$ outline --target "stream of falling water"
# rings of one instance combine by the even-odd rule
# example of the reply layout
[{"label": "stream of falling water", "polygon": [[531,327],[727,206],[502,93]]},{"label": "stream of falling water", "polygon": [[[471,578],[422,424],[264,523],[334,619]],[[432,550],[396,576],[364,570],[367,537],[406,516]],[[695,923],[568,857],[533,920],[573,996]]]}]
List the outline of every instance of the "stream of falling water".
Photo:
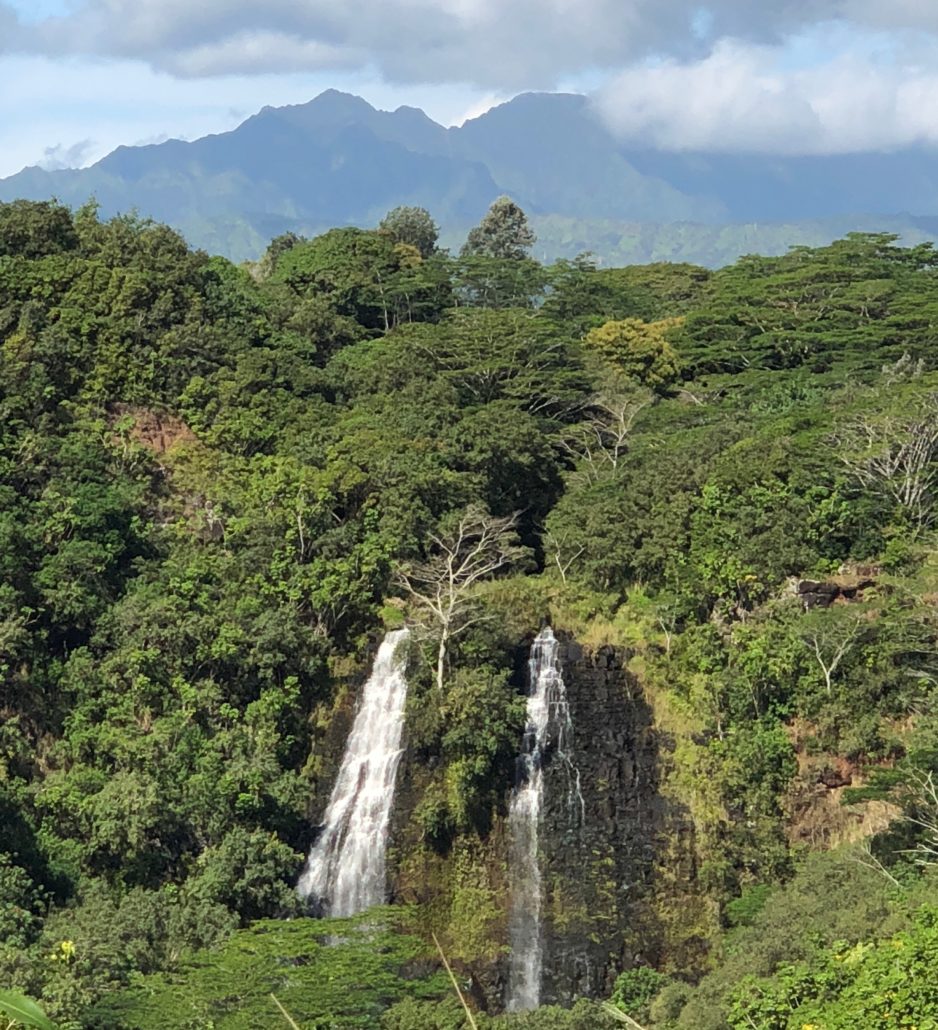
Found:
[{"label": "stream of falling water", "polygon": [[408,637],[408,629],[389,632],[380,646],[360,704],[325,815],[323,830],[312,848],[297,888],[299,894],[317,905],[324,914],[341,918],[354,915],[386,901],[386,844],[397,771],[400,762],[407,685],[404,674],[404,661],[398,650]]},{"label": "stream of falling water", "polygon": [[568,778],[567,803],[570,826],[580,826],[585,815],[578,771],[571,760],[572,724],[559,662],[559,645],[551,629],[546,626],[533,642],[529,662],[529,690],[526,727],[519,763],[518,784],[509,805],[509,873],[511,896],[509,923],[510,958],[506,1007],[510,1012],[534,1009],[539,1005],[543,960],[543,941],[541,929],[542,884],[539,857],[539,827],[544,798],[544,763],[548,759],[562,762]]}]

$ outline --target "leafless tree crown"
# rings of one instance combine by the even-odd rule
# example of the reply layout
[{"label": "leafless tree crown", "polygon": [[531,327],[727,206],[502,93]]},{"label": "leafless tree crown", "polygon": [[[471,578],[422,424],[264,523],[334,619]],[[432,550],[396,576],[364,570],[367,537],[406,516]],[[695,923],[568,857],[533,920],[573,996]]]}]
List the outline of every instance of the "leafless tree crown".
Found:
[{"label": "leafless tree crown", "polygon": [[437,686],[442,690],[448,646],[451,640],[485,617],[472,590],[475,585],[522,558],[526,550],[517,543],[517,514],[501,517],[493,516],[480,507],[472,507],[465,512],[450,534],[430,534],[430,556],[426,561],[401,569],[397,579],[419,612],[434,626],[440,637],[436,673]]},{"label": "leafless tree crown", "polygon": [[938,484],[938,394],[932,393],[923,400],[918,411],[906,416],[860,417],[851,422],[839,436],[840,458],[852,477],[862,485],[886,495],[907,512],[917,528],[924,529],[933,523],[936,504],[935,489]]}]

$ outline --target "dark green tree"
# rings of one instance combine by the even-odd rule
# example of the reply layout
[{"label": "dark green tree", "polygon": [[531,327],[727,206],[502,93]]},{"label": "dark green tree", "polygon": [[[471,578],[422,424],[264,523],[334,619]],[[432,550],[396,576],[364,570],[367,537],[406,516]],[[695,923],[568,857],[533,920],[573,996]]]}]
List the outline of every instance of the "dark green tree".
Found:
[{"label": "dark green tree", "polygon": [[478,226],[471,230],[462,251],[464,257],[480,256],[508,260],[521,260],[526,257],[536,241],[536,236],[529,226],[526,213],[506,195],[495,200]]},{"label": "dark green tree", "polygon": [[428,211],[422,207],[398,206],[389,212],[378,226],[379,233],[388,237],[396,244],[404,244],[414,247],[425,260],[435,251],[439,236],[439,229]]},{"label": "dark green tree", "polygon": [[265,278],[272,274],[281,256],[300,243],[304,242],[304,238],[291,231],[288,231],[276,237],[271,241],[257,266],[257,273],[261,278]]},{"label": "dark green tree", "polygon": [[0,256],[13,256],[34,258],[76,249],[79,241],[70,211],[65,207],[52,201],[35,201],[19,200],[8,204],[0,204]]}]

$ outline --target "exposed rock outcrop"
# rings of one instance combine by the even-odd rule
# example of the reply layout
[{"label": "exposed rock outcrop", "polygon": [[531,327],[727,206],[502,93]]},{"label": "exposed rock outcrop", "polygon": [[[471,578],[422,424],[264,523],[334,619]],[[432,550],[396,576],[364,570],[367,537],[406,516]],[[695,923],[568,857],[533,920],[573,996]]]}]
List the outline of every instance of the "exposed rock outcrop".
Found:
[{"label": "exposed rock outcrop", "polygon": [[[608,646],[587,649],[559,630],[561,665],[574,735],[566,763],[555,753],[556,741],[547,743],[545,758],[545,794],[539,835],[543,891],[541,911],[544,952],[541,1004],[569,1003],[578,998],[606,996],[619,970],[655,960],[657,929],[648,919],[665,836],[672,839],[670,853],[693,854],[693,841],[684,839],[689,829],[676,821],[673,805],[659,794],[659,738],[652,726],[652,712],[635,677],[628,670],[629,652]],[[505,809],[479,837],[457,837],[452,846],[435,850],[423,835],[416,812],[432,798],[435,764],[409,748],[401,767],[388,857],[392,900],[417,905],[425,918],[447,937],[446,927],[467,926],[466,905],[473,904],[471,931],[474,937],[471,961],[463,962],[461,934],[449,933],[449,955],[481,1007],[498,1012],[504,1003],[508,969],[507,957],[509,896],[507,814],[512,783],[505,782]],[[515,682],[519,692],[525,689],[530,639],[517,648]],[[571,783],[571,766],[579,782]]]},{"label": "exposed rock outcrop", "polygon": [[546,797],[542,832],[545,893],[544,910],[545,957],[542,1001],[564,1003],[581,996],[598,997],[608,990],[618,970],[642,959],[640,955],[616,952],[617,943],[628,939],[633,915],[649,887],[665,812],[659,789],[658,741],[652,727],[652,714],[634,677],[627,671],[628,653],[608,646],[589,651],[561,633],[561,662],[574,732],[572,760],[578,770],[583,812],[571,827],[566,773],[560,762],[549,763],[546,772]]},{"label": "exposed rock outcrop", "polygon": [[862,600],[864,592],[876,585],[873,578],[857,576],[855,577],[840,577],[833,580],[822,582],[810,580],[802,580],[797,585],[797,592],[806,611],[817,607],[827,608],[836,603],[846,603],[857,600]]}]

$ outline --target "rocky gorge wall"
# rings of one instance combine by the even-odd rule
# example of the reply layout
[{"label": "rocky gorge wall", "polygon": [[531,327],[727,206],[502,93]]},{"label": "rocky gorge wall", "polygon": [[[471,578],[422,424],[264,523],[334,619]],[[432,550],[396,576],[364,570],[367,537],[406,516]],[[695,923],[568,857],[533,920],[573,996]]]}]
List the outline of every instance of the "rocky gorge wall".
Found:
[{"label": "rocky gorge wall", "polygon": [[652,725],[652,713],[635,678],[627,671],[628,653],[609,645],[587,650],[566,634],[559,633],[561,666],[574,729],[571,761],[578,771],[583,813],[577,821],[570,818],[566,778],[561,762],[548,762],[541,846],[545,889],[544,914],[545,957],[542,1001],[564,1003],[581,996],[597,997],[608,992],[618,971],[643,960],[641,935],[635,930],[651,889],[666,808],[659,794],[659,742]]},{"label": "rocky gorge wall", "polygon": [[[660,740],[652,724],[652,712],[635,677],[628,670],[629,652],[609,646],[585,648],[568,634],[558,631],[559,657],[573,724],[572,764],[578,772],[582,809],[571,813],[569,766],[548,750],[540,844],[544,896],[542,903],[544,956],[541,1003],[569,1003],[577,998],[607,995],[619,970],[656,959],[655,928],[649,918],[664,834],[674,815],[660,793]],[[447,848],[436,848],[425,839],[420,814],[439,787],[441,769],[409,748],[400,767],[388,862],[392,900],[415,906],[419,923],[440,935],[451,959],[461,968],[481,1005],[490,1011],[500,1010],[506,989],[509,904],[507,810],[512,784],[506,781],[503,808],[480,833],[458,835]],[[514,680],[518,693],[526,691],[529,639],[516,648]]]}]

